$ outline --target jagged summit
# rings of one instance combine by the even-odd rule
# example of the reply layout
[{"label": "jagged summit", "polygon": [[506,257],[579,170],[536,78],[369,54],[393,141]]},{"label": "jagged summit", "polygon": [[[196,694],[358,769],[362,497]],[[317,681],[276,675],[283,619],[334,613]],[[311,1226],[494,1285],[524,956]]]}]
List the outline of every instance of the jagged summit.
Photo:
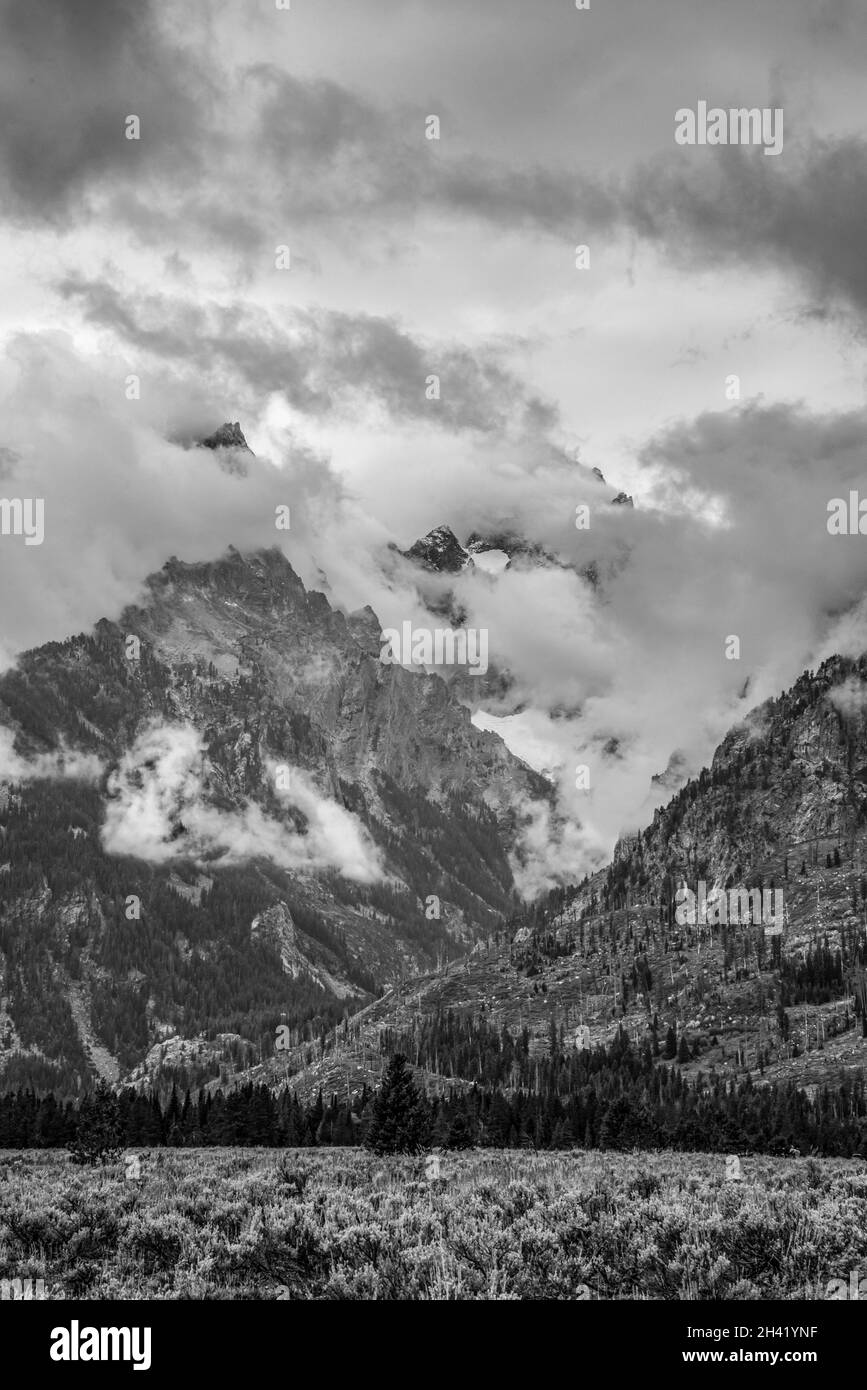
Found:
[{"label": "jagged summit", "polygon": [[[398,552],[424,569],[438,573],[456,574],[475,568],[496,574],[516,563],[567,567],[569,563],[538,542],[529,539],[519,531],[507,525],[472,531],[463,546],[450,526],[443,524],[434,528],[414,543],[408,550]],[[634,498],[623,490],[609,500],[609,505],[634,508]],[[599,582],[596,566],[592,563],[578,571],[595,586]],[[604,477],[599,469],[592,469],[595,478],[604,483]],[[485,556],[489,557],[491,563],[485,563]]]},{"label": "jagged summit", "polygon": [[[75,1094],[88,1073],[87,1053],[67,1015],[69,993],[81,1001],[84,1036],[96,1035],[119,1076],[153,1075],[164,1040],[193,1048],[199,1035],[237,1037],[238,990],[246,990],[244,1047],[253,1055],[280,1015],[295,1029],[316,1016],[328,1024],[406,971],[423,972],[445,955],[462,955],[515,907],[513,859],[520,847],[520,818],[531,803],[549,803],[550,787],[514,757],[496,734],[474,727],[466,707],[441,677],[382,661],[380,620],[370,606],[347,615],[302,581],[279,547],[246,551],[231,547],[217,559],[187,562],[174,556],[143,585],[138,604],[87,632],[31,651],[0,677],[0,733],[24,764],[74,751],[81,773],[47,778],[0,774],[0,933],[25,964],[12,980],[5,943],[0,949],[4,1015],[31,1020],[26,1068]],[[194,1065],[197,1080],[215,1077],[224,1056],[219,1040]],[[122,904],[130,894],[140,900],[146,933],[130,931]],[[0,1027],[0,1076],[18,1044]]]},{"label": "jagged summit", "polygon": [[[170,557],[159,571],[148,577],[145,586],[153,601],[175,603],[174,595],[179,591],[208,592],[212,601],[238,600],[254,609],[275,604],[295,604],[305,597],[305,587],[282,550],[277,546],[242,552],[230,545],[223,555],[213,560],[186,562],[175,556]],[[126,621],[133,610],[128,610],[121,621]]]},{"label": "jagged summit", "polygon": [[557,563],[554,557],[537,544],[527,540],[515,531],[507,530],[473,531],[463,546],[449,525],[440,525],[415,542],[403,555],[426,569],[442,573],[457,573],[475,566],[486,569],[490,567],[478,561],[486,555],[502,557],[503,563],[494,569],[507,568],[514,558],[522,557],[546,563]]},{"label": "jagged summit", "polygon": [[240,449],[253,454],[241,430],[239,422],[224,422],[215,432],[199,441],[200,446],[215,450],[223,448]]},{"label": "jagged summit", "polygon": [[404,554],[406,558],[418,562],[426,568],[437,572],[456,573],[467,567],[470,557],[448,525],[442,525],[435,528],[413,544]]}]

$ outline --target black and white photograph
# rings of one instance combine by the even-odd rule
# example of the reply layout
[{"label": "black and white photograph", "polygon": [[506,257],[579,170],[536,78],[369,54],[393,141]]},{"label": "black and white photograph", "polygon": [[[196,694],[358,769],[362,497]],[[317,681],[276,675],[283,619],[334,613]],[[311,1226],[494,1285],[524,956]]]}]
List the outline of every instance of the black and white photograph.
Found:
[{"label": "black and white photograph", "polygon": [[570,1302],[569,1337],[599,1339],[616,1366],[702,1378],[702,1363],[807,1364],[827,1376],[822,1327],[854,1351],[867,1291],[867,13],[863,0],[146,0],[0,0],[0,1327],[50,1377],[109,1362],[163,1379],[168,1353],[158,1322],[183,1304],[190,1340],[171,1354],[175,1372],[195,1370],[199,1336],[215,1356],[244,1317],[291,1339],[318,1325],[290,1303]]}]

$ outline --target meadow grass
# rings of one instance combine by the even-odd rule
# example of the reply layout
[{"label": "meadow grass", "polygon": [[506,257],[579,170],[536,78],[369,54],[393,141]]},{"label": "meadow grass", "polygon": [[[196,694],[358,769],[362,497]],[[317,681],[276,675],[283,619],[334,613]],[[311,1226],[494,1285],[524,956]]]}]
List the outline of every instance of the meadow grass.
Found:
[{"label": "meadow grass", "polygon": [[503,1299],[805,1299],[858,1269],[867,1276],[867,1165],[862,1161],[745,1157],[742,1181],[727,1181],[725,1157],[705,1154],[476,1151],[443,1154],[440,1179],[427,1178],[425,1158],[379,1158],[358,1149],[228,1149],[142,1150],[142,1179],[129,1181],[122,1162],[103,1170],[78,1168],[58,1151],[0,1152],[0,1279],[43,1280],[49,1298],[498,1300]]}]

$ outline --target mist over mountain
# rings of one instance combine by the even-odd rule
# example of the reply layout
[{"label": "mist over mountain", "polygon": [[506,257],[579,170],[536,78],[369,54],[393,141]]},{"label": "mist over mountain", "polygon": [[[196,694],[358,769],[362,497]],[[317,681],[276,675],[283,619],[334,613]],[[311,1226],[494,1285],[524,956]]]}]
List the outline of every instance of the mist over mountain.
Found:
[{"label": "mist over mountain", "polygon": [[[8,952],[3,984],[6,1048],[60,1067],[64,1077],[103,1047],[123,1070],[163,1033],[259,1033],[277,1002],[294,1023],[333,1017],[395,976],[467,948],[514,906],[527,810],[550,799],[548,784],[510,754],[498,736],[475,729],[467,711],[437,676],[385,664],[380,660],[380,625],[370,608],[346,616],[302,583],[281,551],[274,549],[195,565],[172,559],[149,580],[143,602],[86,634],[27,653],[0,680],[0,772],[3,800],[0,916]],[[64,996],[79,990],[86,1022],[74,1023]],[[248,979],[239,997],[232,972]]]},{"label": "mist over mountain", "polygon": [[[193,565],[173,558],[148,580],[141,602],[85,634],[29,651],[0,680],[0,945],[4,959],[0,1029],[6,1077],[74,1090],[95,1070],[111,1078],[218,1079],[228,1065],[254,1077],[277,1077],[272,1038],[278,1023],[291,1030],[300,1085],[319,1084],[334,1042],[312,1063],[305,1045],[362,1008],[351,1036],[362,1060],[380,1034],[407,1026],[399,981],[414,977],[419,1019],[450,1007],[546,1038],[552,1019],[565,1035],[586,1024],[592,1041],[609,1042],[621,1026],[637,1039],[684,1034],[697,1065],[751,1067],[821,1076],[859,1051],[857,975],[863,963],[867,800],[867,663],[835,656],[731,730],[699,777],[686,781],[678,754],[655,780],[657,795],[681,787],[617,845],[611,865],[522,907],[522,866],[556,816],[551,785],[470,718],[465,689],[472,677],[383,663],[380,621],[369,607],[346,614],[303,583],[277,547]],[[677,925],[677,889],[700,882],[713,889],[784,889],[787,925],[782,940],[766,936],[762,923]],[[803,1047],[785,1050],[780,1001],[798,999],[797,972],[823,954],[813,1020],[805,1022]],[[412,558],[422,569],[459,543],[441,528]]]},{"label": "mist over mountain", "polygon": [[[673,1063],[700,1088],[793,1081],[812,1096],[818,1086],[852,1087],[867,1062],[867,659],[832,658],[759,708],[725,737],[708,766],[633,834],[623,838],[605,869],[517,914],[473,950],[469,958],[396,987],[330,1039],[322,1051],[298,1048],[295,1084],[310,1094],[350,1074],[356,1085],[373,1082],[382,1050],[398,1047],[415,1059],[429,1086],[518,1086],[567,1095],[576,1052],[627,1044],[648,1058]],[[250,1072],[259,1079],[275,1076],[272,1062]]]},{"label": "mist over mountain", "polygon": [[[595,1341],[629,1310],[638,1327],[619,1369],[646,1379],[648,1361],[810,1363],[849,1374],[859,1355],[816,1301],[864,1298],[867,1284],[867,164],[867,6],[854,0],[636,0],[358,1],[233,0],[188,7],[161,0],[0,0],[0,1297],[112,1304],[111,1327],[52,1327],[51,1359],[123,1361],[147,1370],[174,1301],[196,1323],[171,1358],[188,1375],[248,1362],[255,1302],[344,1302],[589,1302]],[[141,1298],[167,1315],[130,1318]]]}]

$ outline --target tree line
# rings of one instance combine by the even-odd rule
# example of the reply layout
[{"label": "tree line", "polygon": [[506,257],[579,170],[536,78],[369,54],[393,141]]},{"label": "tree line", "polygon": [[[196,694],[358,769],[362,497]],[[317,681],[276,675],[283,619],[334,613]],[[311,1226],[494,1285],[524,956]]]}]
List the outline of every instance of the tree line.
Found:
[{"label": "tree line", "polygon": [[693,1079],[656,1061],[648,1049],[637,1049],[622,1032],[609,1046],[582,1052],[570,1092],[455,1084],[436,1096],[422,1092],[403,1053],[393,1053],[378,1092],[366,1085],[353,1097],[301,1097],[287,1086],[276,1093],[263,1084],[180,1095],[175,1086],[167,1096],[128,1088],[116,1094],[103,1082],[77,1104],[23,1090],[0,1097],[0,1148],[68,1148],[80,1162],[97,1162],[128,1147],[209,1146],[323,1147],[366,1144],[379,1152],[472,1147],[551,1149],[664,1149],[718,1152],[815,1153],[830,1156],[867,1156],[867,1090],[863,1076],[841,1078],[839,1085],[820,1088],[811,1098],[793,1083],[764,1085],[699,1074]]}]

